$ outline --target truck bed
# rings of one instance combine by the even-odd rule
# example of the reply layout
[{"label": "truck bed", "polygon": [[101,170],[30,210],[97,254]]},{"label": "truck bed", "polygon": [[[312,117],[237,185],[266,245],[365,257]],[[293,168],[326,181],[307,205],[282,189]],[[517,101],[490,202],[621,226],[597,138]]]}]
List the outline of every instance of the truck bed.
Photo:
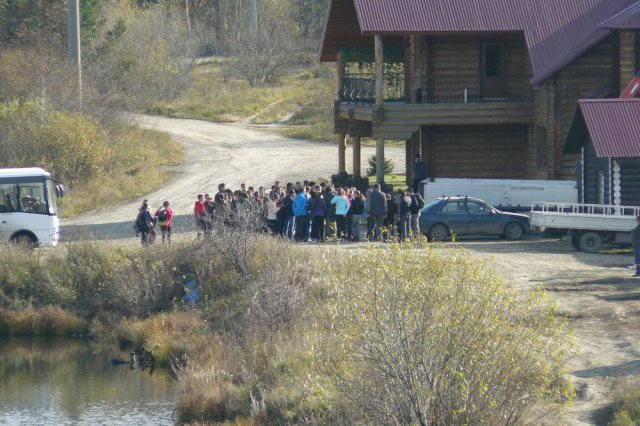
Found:
[{"label": "truck bed", "polygon": [[572,203],[534,202],[532,206],[531,217],[531,226],[543,230],[547,229],[570,230],[585,230],[615,232],[630,232],[636,227],[636,218],[640,213],[640,206],[622,206]]}]

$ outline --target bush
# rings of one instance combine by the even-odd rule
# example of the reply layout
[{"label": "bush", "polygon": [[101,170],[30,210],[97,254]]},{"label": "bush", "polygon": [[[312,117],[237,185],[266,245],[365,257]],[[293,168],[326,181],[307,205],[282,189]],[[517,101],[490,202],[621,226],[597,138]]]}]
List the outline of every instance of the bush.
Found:
[{"label": "bush", "polygon": [[539,424],[558,410],[557,403],[570,400],[573,394],[571,387],[562,380],[562,367],[571,343],[566,323],[546,301],[543,293],[535,293],[524,299],[484,267],[467,259],[463,253],[449,252],[438,254],[432,249],[422,256],[393,244],[387,249],[371,249],[365,254],[353,255],[339,268],[333,281],[328,331],[332,337],[326,345],[338,348],[332,371],[342,398],[351,401],[371,422],[379,424]]},{"label": "bush", "polygon": [[640,381],[636,378],[627,378],[623,380],[618,380],[614,387],[613,394],[614,401],[612,405],[613,411],[611,420],[608,424],[611,426],[631,426],[640,424]]},{"label": "bush", "polygon": [[29,101],[23,102],[14,101],[0,104],[0,152],[4,155],[0,156],[0,167],[18,167],[41,166],[52,172],[56,178],[63,181],[70,187],[87,180],[103,172],[110,159],[111,153],[107,143],[106,134],[96,121],[80,114],[56,112],[47,113],[34,103]]}]

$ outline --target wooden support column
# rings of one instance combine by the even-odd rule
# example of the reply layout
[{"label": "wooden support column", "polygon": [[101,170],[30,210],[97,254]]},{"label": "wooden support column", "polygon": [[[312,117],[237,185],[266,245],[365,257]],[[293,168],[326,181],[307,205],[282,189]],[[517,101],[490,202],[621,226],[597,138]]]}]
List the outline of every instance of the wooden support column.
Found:
[{"label": "wooden support column", "polygon": [[346,171],[346,133],[338,133],[338,162],[339,160],[338,172]]},{"label": "wooden support column", "polygon": [[431,156],[429,151],[430,133],[431,128],[423,126],[418,132],[420,141],[421,151],[421,157],[427,167],[427,178],[431,177],[431,170],[430,164],[432,163]]},{"label": "wooden support column", "polygon": [[413,152],[414,144],[413,138],[405,140],[406,174],[406,185],[411,186],[413,182],[413,164],[412,159],[414,156]]},{"label": "wooden support column", "polygon": [[361,175],[361,136],[353,136],[352,140],[353,158],[353,175],[360,177]]},{"label": "wooden support column", "polygon": [[[375,92],[375,102],[376,106],[381,107],[384,105],[384,63],[383,52],[382,35],[374,35],[375,49],[375,69],[376,73]],[[378,137],[376,141],[376,155],[377,159],[376,170],[376,178],[377,182],[384,182],[384,138]]]},{"label": "wooden support column", "polygon": [[337,73],[338,88],[340,92],[342,87],[342,82],[345,72],[345,64],[343,59],[343,55],[341,51],[338,51],[336,64],[337,70],[336,75]]}]

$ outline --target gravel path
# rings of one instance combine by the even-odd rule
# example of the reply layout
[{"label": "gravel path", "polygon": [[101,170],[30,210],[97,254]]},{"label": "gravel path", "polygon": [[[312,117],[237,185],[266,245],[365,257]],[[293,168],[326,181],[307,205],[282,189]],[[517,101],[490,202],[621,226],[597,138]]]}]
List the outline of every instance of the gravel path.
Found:
[{"label": "gravel path", "polygon": [[[176,175],[166,186],[129,202],[88,213],[76,218],[62,221],[62,240],[66,241],[90,235],[112,239],[129,238],[133,236],[132,224],[143,199],[148,199],[153,209],[159,207],[164,200],[169,200],[177,216],[173,229],[179,232],[187,227],[197,193],[215,193],[219,182],[227,183],[227,187],[236,188],[243,182],[249,185],[270,187],[274,181],[287,182],[329,176],[337,172],[337,146],[333,144],[292,139],[278,134],[252,128],[245,124],[219,124],[196,120],[174,119],[152,116],[134,116],[142,126],[167,132],[184,147],[185,163],[172,167]],[[387,148],[385,153],[395,164],[396,173],[405,173],[404,150],[399,148]],[[376,151],[373,147],[362,147],[362,164]],[[352,166],[351,149],[347,149],[347,167]]]}]

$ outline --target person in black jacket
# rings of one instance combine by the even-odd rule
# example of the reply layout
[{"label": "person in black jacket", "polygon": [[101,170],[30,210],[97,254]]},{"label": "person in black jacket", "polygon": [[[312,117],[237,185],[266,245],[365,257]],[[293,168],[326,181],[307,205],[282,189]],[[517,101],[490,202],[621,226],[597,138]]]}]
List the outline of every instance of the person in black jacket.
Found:
[{"label": "person in black jacket", "polygon": [[135,222],[135,226],[141,237],[141,245],[147,245],[151,242],[149,237],[152,230],[155,225],[155,221],[149,210],[148,201],[145,199],[139,211]]},{"label": "person in black jacket", "polygon": [[386,194],[387,208],[387,213],[383,223],[384,228],[386,229],[383,238],[385,242],[390,236],[396,236],[398,207],[396,203],[392,198],[391,194]]},{"label": "person in black jacket", "polygon": [[350,210],[351,214],[351,221],[352,237],[353,241],[360,241],[360,230],[362,218],[364,211],[364,199],[362,193],[358,190],[356,190],[351,206]]},{"label": "person in black jacket", "polygon": [[635,263],[636,271],[633,277],[640,277],[640,216],[636,216],[636,220],[638,224],[632,232],[632,241],[634,248],[635,259]]}]

